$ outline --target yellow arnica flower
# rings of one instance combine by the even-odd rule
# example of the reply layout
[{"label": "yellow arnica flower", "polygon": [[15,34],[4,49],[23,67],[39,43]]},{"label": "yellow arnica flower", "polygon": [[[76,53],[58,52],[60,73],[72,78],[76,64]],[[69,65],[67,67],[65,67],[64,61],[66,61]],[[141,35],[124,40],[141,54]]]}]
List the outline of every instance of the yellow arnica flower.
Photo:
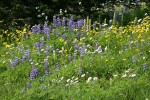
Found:
[{"label": "yellow arnica flower", "polygon": [[64,45],[66,45],[66,41],[64,41]]},{"label": "yellow arnica flower", "polygon": [[6,48],[10,48],[10,45],[6,45],[5,44]]},{"label": "yellow arnica flower", "polygon": [[3,42],[3,45],[7,45],[7,42]]},{"label": "yellow arnica flower", "polygon": [[139,39],[143,37],[142,36],[140,33],[138,36]]}]

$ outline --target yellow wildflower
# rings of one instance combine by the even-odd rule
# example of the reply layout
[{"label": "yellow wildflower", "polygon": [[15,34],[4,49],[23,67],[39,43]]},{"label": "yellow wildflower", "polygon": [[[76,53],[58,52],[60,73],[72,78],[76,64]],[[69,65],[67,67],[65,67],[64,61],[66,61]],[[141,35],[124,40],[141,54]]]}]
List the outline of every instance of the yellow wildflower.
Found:
[{"label": "yellow wildflower", "polygon": [[125,57],[123,60],[124,61],[126,61]]},{"label": "yellow wildflower", "polygon": [[3,45],[7,45],[7,42],[3,42]]},{"label": "yellow wildflower", "polygon": [[10,45],[7,44],[6,46],[5,44],[6,48],[10,48]]}]

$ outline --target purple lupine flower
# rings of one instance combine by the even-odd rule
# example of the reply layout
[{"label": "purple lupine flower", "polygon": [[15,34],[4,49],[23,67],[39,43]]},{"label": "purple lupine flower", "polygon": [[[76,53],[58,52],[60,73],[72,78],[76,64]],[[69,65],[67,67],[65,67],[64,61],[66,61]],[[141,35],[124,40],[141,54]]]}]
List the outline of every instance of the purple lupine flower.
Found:
[{"label": "purple lupine flower", "polygon": [[15,67],[17,65],[16,61],[12,60],[14,61],[11,61],[11,67]]},{"label": "purple lupine flower", "polygon": [[44,43],[40,43],[40,48],[43,48],[44,47]]},{"label": "purple lupine flower", "polygon": [[55,26],[59,27],[61,24],[60,19],[61,18],[57,17],[57,25]]},{"label": "purple lupine flower", "polygon": [[49,74],[49,73],[46,69],[45,71],[45,76],[48,76]]},{"label": "purple lupine flower", "polygon": [[34,33],[40,33],[41,32],[40,25],[36,25],[36,23],[33,27],[32,25],[31,32]]},{"label": "purple lupine flower", "polygon": [[84,20],[82,19],[81,19],[77,21],[77,25],[78,29],[81,29],[82,28],[84,24]]},{"label": "purple lupine flower", "polygon": [[85,53],[86,50],[84,48],[80,47],[80,57],[82,58]]},{"label": "purple lupine flower", "polygon": [[17,65],[15,61],[11,61],[11,67],[15,67]]},{"label": "purple lupine flower", "polygon": [[73,20],[73,16],[71,16],[71,17],[68,21],[68,27],[71,28],[74,22]]},{"label": "purple lupine flower", "polygon": [[34,80],[35,78],[36,76],[37,78],[38,72],[38,71],[35,67],[35,65],[32,65],[32,69],[30,73],[30,80]]},{"label": "purple lupine flower", "polygon": [[9,63],[11,63],[11,67],[15,67],[19,62],[19,61],[18,57],[16,57]]},{"label": "purple lupine flower", "polygon": [[31,51],[29,50],[25,50],[24,53],[25,58],[26,58],[30,59]]},{"label": "purple lupine flower", "polygon": [[40,37],[40,48],[44,48],[43,47],[45,43],[45,40],[43,36],[41,39]]},{"label": "purple lupine flower", "polygon": [[77,22],[73,22],[72,27],[74,30],[76,28],[77,30]]},{"label": "purple lupine flower", "polygon": [[50,51],[50,47],[48,46],[46,46],[46,48],[44,52],[47,56],[50,52],[48,51]]},{"label": "purple lupine flower", "polygon": [[148,69],[148,65],[149,64],[145,63],[143,65],[143,70],[147,70]]},{"label": "purple lupine flower", "polygon": [[48,69],[49,63],[47,59],[44,59],[44,69],[47,70]]},{"label": "purple lupine flower", "polygon": [[43,43],[44,45],[45,41],[44,37],[43,37],[41,38],[40,39],[40,43]]},{"label": "purple lupine flower", "polygon": [[40,42],[36,42],[34,45],[35,49],[38,50],[39,50],[40,46]]},{"label": "purple lupine flower", "polygon": [[54,14],[53,19],[53,27],[55,28],[57,24],[56,16]]},{"label": "purple lupine flower", "polygon": [[50,26],[49,28],[46,22],[45,21],[42,32],[46,34],[48,39],[50,39]]},{"label": "purple lupine flower", "polygon": [[46,34],[49,34],[50,30],[50,29],[47,24],[45,21],[42,32]]},{"label": "purple lupine flower", "polygon": [[133,56],[132,58],[132,62],[136,62],[136,56]]},{"label": "purple lupine flower", "polygon": [[66,26],[66,19],[67,18],[63,17],[62,22],[62,26]]},{"label": "purple lupine flower", "polygon": [[43,28],[44,27],[48,27],[48,24],[45,20]]}]

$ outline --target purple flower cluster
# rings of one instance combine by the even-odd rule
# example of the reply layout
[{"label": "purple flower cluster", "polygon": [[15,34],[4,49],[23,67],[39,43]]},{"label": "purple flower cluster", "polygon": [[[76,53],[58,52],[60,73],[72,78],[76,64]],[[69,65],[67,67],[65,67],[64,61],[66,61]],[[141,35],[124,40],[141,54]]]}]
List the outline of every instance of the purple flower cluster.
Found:
[{"label": "purple flower cluster", "polygon": [[26,58],[30,59],[31,51],[29,50],[25,50],[23,56]]},{"label": "purple flower cluster", "polygon": [[143,70],[147,70],[148,69],[148,65],[149,64],[145,63],[143,65]]},{"label": "purple flower cluster", "polygon": [[77,29],[81,29],[82,28],[84,24],[84,20],[82,19],[80,19],[75,22],[73,18],[73,16],[71,16],[70,19],[69,19],[67,24],[69,29],[75,29],[73,28]]},{"label": "purple flower cluster", "polygon": [[81,48],[80,46],[80,57],[82,58],[85,53],[87,52],[87,48],[85,43],[84,42]]},{"label": "purple flower cluster", "polygon": [[85,49],[81,47],[80,50],[80,57],[82,58],[85,53]]},{"label": "purple flower cluster", "polygon": [[43,36],[41,39],[40,37],[40,48],[43,48],[45,43],[45,40]]},{"label": "purple flower cluster", "polygon": [[46,22],[45,21],[42,32],[47,35],[47,38],[50,39],[50,26],[49,28]]},{"label": "purple flower cluster", "polygon": [[36,25],[36,23],[33,27],[32,25],[31,32],[34,33],[40,33],[41,32],[40,25]]},{"label": "purple flower cluster", "polygon": [[73,20],[73,16],[71,16],[71,17],[68,21],[68,28],[71,29],[73,25],[74,21]]},{"label": "purple flower cluster", "polygon": [[39,50],[40,46],[40,42],[36,42],[34,45],[35,49],[38,50]]},{"label": "purple flower cluster", "polygon": [[50,47],[48,46],[46,46],[44,53],[47,55],[50,53]]},{"label": "purple flower cluster", "polygon": [[63,17],[62,22],[62,26],[66,26],[66,19],[67,18]]},{"label": "purple flower cluster", "polygon": [[82,19],[81,19],[77,21],[77,28],[80,29],[82,28],[84,24],[84,20]]},{"label": "purple flower cluster", "polygon": [[31,28],[31,32],[34,33],[42,33],[40,32],[47,34],[48,39],[50,39],[50,30],[53,28],[57,28],[58,27],[59,28],[62,24],[62,26],[66,26],[67,23],[68,26],[67,27],[71,30],[75,29],[73,28],[77,29],[81,29],[82,28],[84,24],[84,20],[82,19],[80,19],[75,22],[73,17],[72,15],[68,21],[67,21],[65,17],[62,18],[62,22],[60,19],[60,18],[54,15],[53,18],[53,24],[50,28],[45,21],[44,25],[42,25],[42,29],[41,31],[41,26],[40,25],[36,25],[36,24]]},{"label": "purple flower cluster", "polygon": [[35,66],[36,65],[32,65],[32,69],[30,73],[30,80],[34,80],[35,78],[36,76],[37,78],[38,72],[38,71]]},{"label": "purple flower cluster", "polygon": [[136,62],[136,56],[134,56],[133,55],[132,60],[133,63]]},{"label": "purple flower cluster", "polygon": [[44,59],[44,69],[47,70],[48,69],[49,63],[47,59]]},{"label": "purple flower cluster", "polygon": [[16,57],[9,63],[11,63],[11,67],[15,67],[19,62],[19,61],[18,57]]},{"label": "purple flower cluster", "polygon": [[56,26],[59,27],[61,26],[60,18],[58,16],[57,18],[57,22]]},{"label": "purple flower cluster", "polygon": [[54,14],[53,19],[53,27],[56,28],[57,24],[56,16]]}]

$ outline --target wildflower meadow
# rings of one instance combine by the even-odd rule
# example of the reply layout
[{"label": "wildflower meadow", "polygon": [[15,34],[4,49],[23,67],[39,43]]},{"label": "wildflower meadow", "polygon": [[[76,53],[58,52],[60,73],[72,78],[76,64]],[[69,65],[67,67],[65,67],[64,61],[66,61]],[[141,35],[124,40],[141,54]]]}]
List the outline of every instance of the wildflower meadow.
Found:
[{"label": "wildflower meadow", "polygon": [[3,100],[150,100],[150,15],[145,14],[143,18],[138,18],[136,17],[126,25],[121,24],[126,18],[125,16],[121,15],[122,20],[118,21],[117,17],[117,13],[114,13],[112,20],[103,19],[103,23],[93,20],[88,16],[85,18],[80,18],[76,19],[74,15],[68,16],[63,16],[53,15],[52,21],[45,20],[41,23],[33,25],[27,24],[20,28],[12,27],[6,30],[2,29],[0,31],[0,93],[0,99]]}]

